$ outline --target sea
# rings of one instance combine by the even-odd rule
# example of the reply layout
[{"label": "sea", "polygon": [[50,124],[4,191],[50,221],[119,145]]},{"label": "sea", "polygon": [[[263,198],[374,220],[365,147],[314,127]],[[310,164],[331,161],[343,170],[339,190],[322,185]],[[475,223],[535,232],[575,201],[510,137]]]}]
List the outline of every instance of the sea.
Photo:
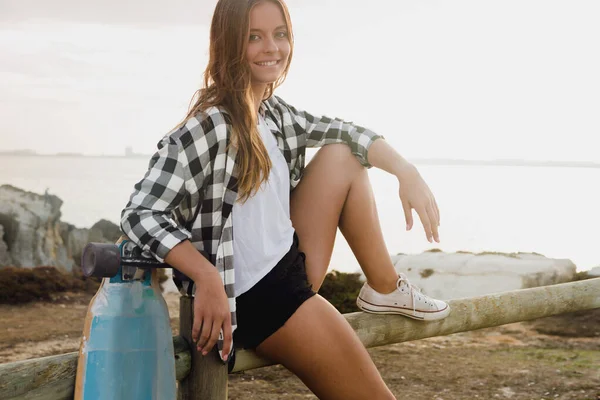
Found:
[{"label": "sea", "polygon": [[[572,260],[581,272],[600,265],[600,168],[547,166],[464,165],[414,162],[435,195],[441,213],[440,243],[429,243],[416,214],[414,228],[407,233],[403,210],[398,195],[398,183],[395,177],[375,168],[369,170],[381,224],[389,254],[414,254],[433,249],[449,252],[461,251],[480,252],[536,252],[548,257]],[[0,185],[9,184],[25,190],[43,194],[45,190],[63,200],[61,220],[79,227],[90,227],[102,218],[118,224],[121,211],[126,204],[136,182],[140,180],[147,169],[149,157],[115,157],[0,155]],[[345,272],[359,271],[360,267],[339,230],[329,268]]]}]

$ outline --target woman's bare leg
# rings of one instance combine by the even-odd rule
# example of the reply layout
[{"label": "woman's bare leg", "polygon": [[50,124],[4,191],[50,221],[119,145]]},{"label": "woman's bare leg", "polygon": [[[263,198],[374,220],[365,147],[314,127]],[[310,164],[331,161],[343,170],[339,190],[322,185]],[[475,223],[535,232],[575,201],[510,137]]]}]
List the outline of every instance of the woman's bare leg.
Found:
[{"label": "woman's bare leg", "polygon": [[[299,238],[300,250],[305,253],[308,279],[316,291],[321,286],[329,265],[338,226],[347,240],[372,287],[379,291],[386,293],[396,289],[397,276],[385,245],[367,172],[354,157],[345,144],[326,145],[320,149],[305,169],[303,178],[296,189],[292,192],[290,209],[292,222]],[[305,302],[281,328],[262,343],[256,350],[259,354],[283,365],[295,373],[320,399],[394,399],[358,337],[342,315],[318,294]]]},{"label": "woman's bare leg", "polygon": [[357,259],[371,287],[381,293],[388,293],[396,289],[396,281],[398,277],[385,244],[367,171],[351,153],[349,147],[343,144],[330,144],[320,149],[305,168],[303,177],[291,197],[291,219],[299,238],[300,250],[306,254],[306,265],[308,277],[316,291],[321,286],[329,265],[338,225]]},{"label": "woman's bare leg", "polygon": [[366,350],[344,317],[330,304],[320,296],[316,295],[307,300],[281,328],[259,345],[256,350],[258,354],[283,365],[295,374],[322,400],[387,400],[395,398],[385,384]]}]

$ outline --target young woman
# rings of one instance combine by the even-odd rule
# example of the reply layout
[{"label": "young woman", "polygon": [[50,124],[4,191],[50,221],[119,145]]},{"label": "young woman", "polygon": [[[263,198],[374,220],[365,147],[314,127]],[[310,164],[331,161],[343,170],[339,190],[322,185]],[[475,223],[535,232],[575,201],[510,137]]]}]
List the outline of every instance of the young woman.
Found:
[{"label": "young woman", "polygon": [[[362,127],[336,119],[315,116],[298,110],[273,94],[287,75],[293,51],[292,25],[284,0],[219,0],[211,26],[209,63],[205,73],[205,84],[184,122],[161,140],[144,178],[138,183],[122,215],[122,229],[127,236],[159,259],[167,262],[192,281],[175,279],[183,294],[195,295],[193,335],[198,351],[206,355],[219,340],[221,359],[228,360],[233,341],[287,367],[301,378],[320,399],[393,399],[367,352],[347,322],[328,302],[317,294],[327,271],[338,226],[343,233],[367,278],[356,303],[367,312],[394,313],[425,320],[443,319],[450,312],[447,304],[419,293],[402,274],[396,274],[384,242],[366,168],[375,166],[397,176],[400,186],[399,194],[409,230],[413,226],[412,208],[418,213],[429,241],[438,241],[439,211],[433,195],[415,168],[392,149],[382,137]],[[305,148],[323,146],[305,167]]]}]

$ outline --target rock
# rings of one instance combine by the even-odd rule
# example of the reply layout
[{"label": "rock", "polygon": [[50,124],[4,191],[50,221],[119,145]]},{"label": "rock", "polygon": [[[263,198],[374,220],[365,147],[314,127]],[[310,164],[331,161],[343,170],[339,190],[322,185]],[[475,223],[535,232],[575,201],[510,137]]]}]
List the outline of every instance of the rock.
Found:
[{"label": "rock", "polygon": [[113,223],[109,221],[102,219],[93,225],[90,229],[90,241],[94,241],[96,242],[101,241],[113,243],[117,241],[122,234],[120,227]]},{"label": "rock", "polygon": [[69,225],[67,240],[66,242],[69,255],[75,262],[79,267],[82,263],[80,262],[84,247],[90,242],[89,237],[89,230],[77,228],[71,225]]},{"label": "rock", "polygon": [[106,220],[101,220],[90,229],[81,229],[60,221],[62,200],[51,194],[41,195],[25,191],[9,185],[2,185],[0,189],[0,225],[3,233],[0,238],[0,266],[11,266],[31,268],[37,266],[51,266],[67,271],[72,271],[73,267],[79,266],[82,250],[89,241],[113,243],[120,234],[120,230],[118,226]]},{"label": "rock", "polygon": [[506,398],[513,398],[516,393],[509,387],[503,387],[499,389],[500,393]]},{"label": "rock", "polygon": [[90,242],[105,243],[115,243],[121,234],[120,228],[115,224],[106,220],[101,220],[88,229],[77,228],[69,224],[63,223],[63,230],[66,231],[66,245],[69,257],[73,259],[75,263],[75,265],[80,266],[80,262],[84,247]]},{"label": "rock", "polygon": [[52,266],[68,270],[72,270],[73,262],[68,257],[59,230],[60,208],[63,202],[58,197],[51,195],[44,196],[22,190],[9,185],[2,185],[0,189],[0,223],[4,228],[4,240],[7,245],[13,265],[19,267]]},{"label": "rock", "polygon": [[4,238],[4,229],[2,225],[0,225],[0,266],[5,265],[10,265],[11,263],[11,259],[10,254],[8,251],[8,245],[5,243]]},{"label": "rock", "polygon": [[600,277],[600,266],[597,266],[588,271],[587,274],[590,277],[597,278],[595,277]]},{"label": "rock", "polygon": [[405,273],[411,282],[422,289],[423,293],[439,299],[450,299],[480,296],[494,293],[567,282],[573,281],[576,273],[576,266],[568,259],[552,259],[536,254],[519,253],[515,254],[486,254],[427,252],[419,255],[401,255],[393,256],[392,260],[397,271]]}]

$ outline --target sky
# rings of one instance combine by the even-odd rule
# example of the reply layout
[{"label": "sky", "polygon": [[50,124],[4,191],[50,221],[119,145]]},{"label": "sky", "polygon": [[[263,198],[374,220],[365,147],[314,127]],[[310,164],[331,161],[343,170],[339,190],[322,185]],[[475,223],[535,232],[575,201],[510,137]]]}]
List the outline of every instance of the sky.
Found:
[{"label": "sky", "polygon": [[[277,93],[295,106],[313,113],[340,117],[368,127],[383,135],[400,153],[409,158],[509,159],[600,162],[596,141],[600,133],[600,1],[517,0],[493,1],[470,0],[422,1],[288,0],[295,32],[295,53],[289,77]],[[192,95],[200,86],[207,59],[208,29],[215,1],[211,0],[53,0],[0,0],[0,150],[32,149],[40,153],[73,152],[88,154],[123,154],[128,145],[140,153],[153,153],[157,141],[183,118]]]}]

